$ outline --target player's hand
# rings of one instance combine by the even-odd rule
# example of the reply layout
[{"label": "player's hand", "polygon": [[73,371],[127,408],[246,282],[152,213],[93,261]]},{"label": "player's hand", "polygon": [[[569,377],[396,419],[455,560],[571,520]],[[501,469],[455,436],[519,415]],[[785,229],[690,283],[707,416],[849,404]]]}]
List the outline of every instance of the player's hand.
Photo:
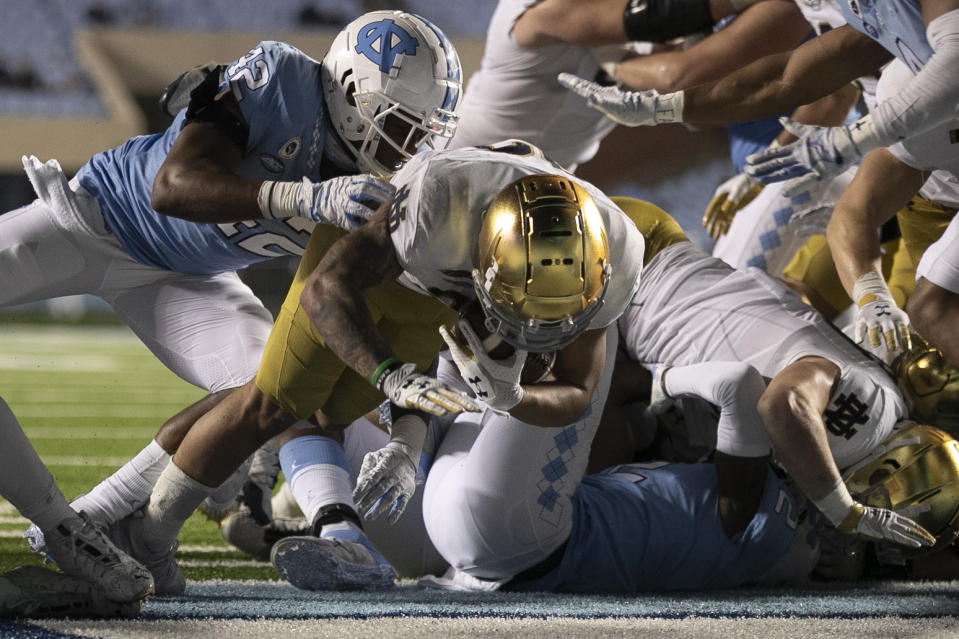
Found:
[{"label": "player's hand", "polygon": [[855,324],[855,341],[879,359],[887,364],[891,365],[895,359],[911,348],[910,321],[908,316],[890,296],[872,294],[864,296],[859,302]]},{"label": "player's hand", "polygon": [[816,183],[828,181],[859,161],[863,154],[856,142],[850,127],[828,127],[802,124],[785,117],[780,119],[783,128],[800,139],[787,145],[768,149],[751,155],[746,158],[745,172],[764,184],[788,180],[792,180],[783,192],[786,197],[793,197]]},{"label": "player's hand", "polygon": [[304,177],[299,204],[300,215],[318,223],[329,223],[346,230],[351,230],[363,225],[370,219],[380,206],[394,197],[395,187],[388,182],[369,174],[360,174],[336,177],[315,184]]},{"label": "player's hand", "polygon": [[462,376],[478,398],[484,401],[492,409],[505,412],[516,406],[524,398],[524,390],[519,382],[528,352],[517,348],[509,358],[494,361],[486,352],[479,337],[465,319],[459,319],[458,324],[459,331],[466,340],[471,353],[466,351],[450,333],[444,325],[439,328],[441,335],[449,347],[454,361]]},{"label": "player's hand", "polygon": [[407,363],[385,375],[378,386],[393,403],[405,408],[415,408],[439,417],[447,413],[476,412],[483,410],[479,402],[465,393],[448,386],[435,378],[415,372],[415,364]]},{"label": "player's hand", "polygon": [[744,173],[740,173],[724,182],[717,188],[707,207],[701,223],[711,238],[717,239],[727,232],[736,213],[750,202],[759,194],[763,187],[755,178]]},{"label": "player's hand", "polygon": [[604,86],[568,73],[559,73],[558,78],[559,83],[571,91],[586,99],[588,105],[598,110],[617,123],[628,126],[648,126],[663,123],[682,121],[683,91],[661,94],[654,90],[642,91],[625,91],[615,86]]},{"label": "player's hand", "polygon": [[903,509],[898,513],[888,509],[871,507],[856,503],[838,526],[840,530],[868,540],[886,540],[913,548],[930,547],[936,544],[936,538],[910,517],[929,507],[913,506]]},{"label": "player's hand", "polygon": [[353,494],[357,509],[367,519],[375,519],[385,514],[389,523],[395,523],[402,513],[415,490],[415,477],[417,464],[413,458],[413,451],[410,446],[401,442],[391,441],[382,448],[365,455]]}]

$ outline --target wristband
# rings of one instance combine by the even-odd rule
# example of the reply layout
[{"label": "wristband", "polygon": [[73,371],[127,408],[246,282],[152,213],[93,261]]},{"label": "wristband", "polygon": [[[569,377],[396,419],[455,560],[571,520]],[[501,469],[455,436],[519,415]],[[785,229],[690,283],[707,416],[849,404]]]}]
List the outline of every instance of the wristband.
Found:
[{"label": "wristband", "polygon": [[375,370],[370,379],[370,383],[379,390],[381,388],[382,382],[388,373],[402,366],[402,362],[396,357],[389,357],[380,364]]},{"label": "wristband", "polygon": [[859,308],[881,297],[891,297],[891,294],[885,281],[881,274],[874,271],[870,271],[858,277],[853,286],[852,293],[852,298]]},{"label": "wristband", "polygon": [[657,95],[654,116],[654,122],[658,124],[665,123],[683,122],[684,98],[684,90]]},{"label": "wristband", "polygon": [[823,515],[834,525],[838,526],[846,517],[856,504],[841,478],[834,487],[824,495],[813,500],[813,502]]},{"label": "wristband", "polygon": [[257,197],[257,203],[264,219],[276,219],[294,217],[300,214],[298,205],[302,183],[290,181],[277,182],[279,181],[264,180],[260,186]]}]

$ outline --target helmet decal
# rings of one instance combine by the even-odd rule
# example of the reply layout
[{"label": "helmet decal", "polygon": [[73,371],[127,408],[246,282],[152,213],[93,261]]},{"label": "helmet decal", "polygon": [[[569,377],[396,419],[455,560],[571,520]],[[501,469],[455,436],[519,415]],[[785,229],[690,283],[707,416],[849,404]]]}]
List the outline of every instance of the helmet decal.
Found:
[{"label": "helmet decal", "polygon": [[369,23],[359,29],[355,51],[377,64],[381,72],[388,73],[393,66],[397,55],[415,55],[419,41],[391,19],[384,19]]}]

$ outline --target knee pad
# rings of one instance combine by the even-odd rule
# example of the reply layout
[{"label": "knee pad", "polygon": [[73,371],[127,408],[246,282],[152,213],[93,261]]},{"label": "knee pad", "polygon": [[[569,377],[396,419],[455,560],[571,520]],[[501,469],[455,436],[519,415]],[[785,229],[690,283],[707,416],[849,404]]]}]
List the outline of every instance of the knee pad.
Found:
[{"label": "knee pad", "polygon": [[631,41],[641,41],[663,42],[679,37],[711,29],[714,23],[711,14],[708,0],[628,0],[623,13],[625,33]]}]

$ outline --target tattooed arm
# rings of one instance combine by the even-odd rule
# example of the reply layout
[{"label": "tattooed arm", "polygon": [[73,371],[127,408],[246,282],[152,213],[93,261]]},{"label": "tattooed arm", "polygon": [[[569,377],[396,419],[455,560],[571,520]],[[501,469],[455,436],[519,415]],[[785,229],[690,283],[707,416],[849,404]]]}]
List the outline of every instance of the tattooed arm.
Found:
[{"label": "tattooed arm", "polygon": [[367,224],[345,236],[333,244],[309,277],[300,298],[300,304],[306,311],[316,329],[331,350],[345,363],[367,379],[371,377],[378,365],[392,355],[387,345],[379,338],[365,301],[364,291],[379,284],[396,279],[402,272],[388,231],[387,216],[389,206],[387,202]]}]

